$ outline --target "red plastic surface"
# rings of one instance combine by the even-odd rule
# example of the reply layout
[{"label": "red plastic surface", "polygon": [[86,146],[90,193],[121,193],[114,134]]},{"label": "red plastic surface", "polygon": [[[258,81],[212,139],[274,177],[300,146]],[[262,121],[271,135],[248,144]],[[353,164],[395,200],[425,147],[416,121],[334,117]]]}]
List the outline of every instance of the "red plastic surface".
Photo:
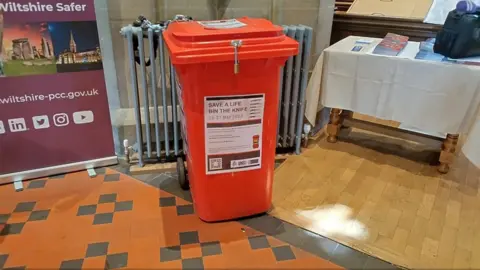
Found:
[{"label": "red plastic surface", "polygon": [[240,18],[236,20],[247,25],[243,27],[228,29],[213,29],[204,27],[199,23],[194,21],[184,22],[175,22],[169,25],[168,30],[164,32],[164,38],[169,48],[170,54],[173,64],[182,64],[227,61],[233,59],[233,48],[231,44],[231,40],[242,40],[242,45],[239,49],[238,54],[240,60],[251,59],[261,59],[285,56],[290,56],[298,50],[298,43],[295,41],[285,36],[281,27],[274,25],[269,21],[265,19]]},{"label": "red plastic surface", "polygon": [[[197,215],[203,220],[208,222],[234,219],[266,212],[271,207],[272,189],[274,170],[279,92],[279,78],[280,70],[289,56],[298,53],[298,43],[279,33],[279,27],[271,25],[258,32],[273,34],[270,38],[278,40],[267,44],[258,44],[248,49],[249,54],[244,54],[244,58],[240,60],[240,70],[239,74],[234,74],[233,47],[229,46],[228,58],[224,52],[219,53],[218,47],[207,48],[203,42],[204,32],[193,22],[186,23],[175,23],[168,28],[164,35],[168,47],[172,56],[178,79],[182,87],[182,100],[186,121],[186,130],[188,141],[187,165],[192,195]],[[247,95],[265,93],[265,102],[262,141],[262,167],[256,170],[210,175],[206,175],[204,101],[205,96]],[[184,45],[181,50],[175,41],[168,37],[185,35],[186,31],[190,36],[191,46]],[[244,26],[242,32],[235,35],[236,39],[242,39],[242,35],[250,36]],[[265,46],[271,46],[276,48],[273,52],[263,53]],[[219,40],[211,45],[224,44],[230,44],[230,40]],[[258,18],[258,24],[265,25],[265,20]],[[229,35],[218,34],[217,36],[226,39]],[[176,33],[180,27],[174,27],[182,24],[180,35]],[[253,19],[242,19],[242,21],[257,21]],[[201,46],[195,47],[197,41]],[[194,35],[197,30],[199,35]],[[179,50],[183,53],[180,57]]]}]

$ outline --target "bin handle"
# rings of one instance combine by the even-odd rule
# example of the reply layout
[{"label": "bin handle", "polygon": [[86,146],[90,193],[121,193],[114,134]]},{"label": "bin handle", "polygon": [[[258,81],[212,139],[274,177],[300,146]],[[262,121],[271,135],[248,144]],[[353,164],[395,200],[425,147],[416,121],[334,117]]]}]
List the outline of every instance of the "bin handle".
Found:
[{"label": "bin handle", "polygon": [[239,62],[238,51],[239,49],[242,45],[242,40],[233,40],[232,39],[231,44],[234,48],[234,74],[238,74],[240,70],[239,69]]},{"label": "bin handle", "polygon": [[[252,51],[245,51],[239,52],[239,56],[243,55],[245,58],[243,59],[260,59],[269,58],[269,54],[275,57],[286,57],[291,56],[292,48],[281,48],[277,49],[267,49]],[[188,62],[189,64],[196,63],[203,63],[205,60],[205,58],[211,58],[212,54],[200,54],[195,56],[189,55],[179,55],[175,57],[177,60],[177,64],[182,64]],[[216,61],[231,61],[231,52],[218,52],[212,53],[216,56]]]}]

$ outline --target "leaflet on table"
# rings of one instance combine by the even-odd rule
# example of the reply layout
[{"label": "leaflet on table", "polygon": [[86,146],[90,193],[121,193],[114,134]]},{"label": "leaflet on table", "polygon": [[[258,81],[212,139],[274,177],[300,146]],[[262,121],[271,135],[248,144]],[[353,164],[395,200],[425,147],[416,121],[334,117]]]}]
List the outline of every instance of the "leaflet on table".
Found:
[{"label": "leaflet on table", "polygon": [[257,95],[233,96],[223,96],[205,97],[205,134],[206,174],[215,174],[260,169],[262,164],[262,141],[265,94],[259,94]]},{"label": "leaflet on table", "polygon": [[369,48],[370,50],[370,45],[372,44],[373,40],[365,39],[360,39],[356,41],[353,48],[352,49],[353,52],[366,52]]},{"label": "leaflet on table", "polygon": [[402,50],[406,47],[409,39],[409,37],[391,33],[388,33],[383,39],[376,47],[373,52],[373,54],[385,55],[390,56],[395,56],[399,55]]},{"label": "leaflet on table", "polygon": [[419,60],[423,60],[439,62],[445,61],[447,59],[443,55],[435,53],[434,50],[435,38],[431,38],[419,43],[419,50],[415,57],[415,59]]}]

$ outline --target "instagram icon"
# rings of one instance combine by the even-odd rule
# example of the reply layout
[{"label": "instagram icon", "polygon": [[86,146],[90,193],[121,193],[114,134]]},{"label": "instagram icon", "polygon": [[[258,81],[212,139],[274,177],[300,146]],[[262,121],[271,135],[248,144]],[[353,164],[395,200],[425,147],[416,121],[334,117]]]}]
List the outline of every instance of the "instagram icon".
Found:
[{"label": "instagram icon", "polygon": [[53,121],[55,126],[60,127],[67,126],[69,123],[69,119],[67,114],[63,113],[58,113],[60,114],[55,114],[53,117]]}]

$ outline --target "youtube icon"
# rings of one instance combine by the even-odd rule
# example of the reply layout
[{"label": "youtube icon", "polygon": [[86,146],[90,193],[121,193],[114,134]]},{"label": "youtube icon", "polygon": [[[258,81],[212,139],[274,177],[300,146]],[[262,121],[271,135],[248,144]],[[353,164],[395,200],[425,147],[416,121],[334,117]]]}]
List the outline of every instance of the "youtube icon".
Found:
[{"label": "youtube icon", "polygon": [[94,120],[94,115],[92,111],[79,111],[81,112],[77,112],[73,113],[73,120],[75,124],[85,124],[92,123]]}]

